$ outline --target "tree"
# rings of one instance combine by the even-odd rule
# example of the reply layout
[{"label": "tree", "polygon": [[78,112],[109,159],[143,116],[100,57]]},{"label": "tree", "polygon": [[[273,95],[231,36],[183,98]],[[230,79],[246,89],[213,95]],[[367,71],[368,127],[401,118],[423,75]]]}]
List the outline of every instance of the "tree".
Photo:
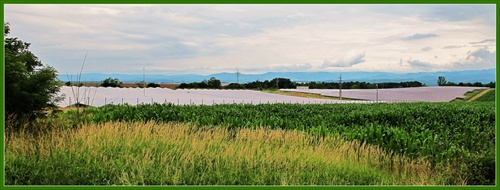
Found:
[{"label": "tree", "polygon": [[292,83],[290,79],[286,78],[275,78],[270,81],[268,86],[276,88],[296,88],[296,85],[293,83]]},{"label": "tree", "polygon": [[57,71],[53,67],[44,65],[29,49],[30,43],[24,42],[16,37],[10,38],[6,37],[10,32],[10,27],[9,23],[4,23],[4,35],[5,39],[4,43],[5,53],[5,112],[6,116],[15,115],[24,117],[29,115],[31,119],[43,114],[45,109],[56,107],[57,93],[62,85],[62,82],[57,79]]},{"label": "tree", "polygon": [[140,81],[142,82],[136,82],[137,87],[142,88],[144,88],[144,81]]},{"label": "tree", "polygon": [[448,83],[447,82],[444,76],[439,76],[437,82],[438,86],[444,86]]},{"label": "tree", "polygon": [[153,88],[160,87],[160,85],[155,83],[151,83],[153,82],[147,84],[148,89],[149,88]]},{"label": "tree", "polygon": [[105,87],[122,87],[122,83],[123,84],[118,78],[112,79],[111,77],[106,79],[101,82],[100,86]]},{"label": "tree", "polygon": [[207,84],[209,88],[220,88],[221,86],[221,81],[215,78],[216,77],[211,77],[209,81],[207,81]]}]

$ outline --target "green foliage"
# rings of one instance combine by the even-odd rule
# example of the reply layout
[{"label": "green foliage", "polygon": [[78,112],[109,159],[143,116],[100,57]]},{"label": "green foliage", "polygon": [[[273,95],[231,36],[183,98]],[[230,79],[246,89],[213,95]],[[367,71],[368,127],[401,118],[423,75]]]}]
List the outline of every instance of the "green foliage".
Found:
[{"label": "green foliage", "polygon": [[[30,43],[24,42],[15,37],[13,38],[5,38],[4,46],[5,50],[5,114],[9,115],[13,114],[18,115],[23,115],[38,116],[43,113],[44,109],[48,108],[55,107],[56,94],[59,90],[62,83],[57,78],[57,71],[52,67],[44,65],[42,63],[29,49]],[[8,35],[10,31],[10,27],[8,23],[4,23],[5,29],[4,37]]]},{"label": "green foliage", "polygon": [[[153,88],[160,87],[160,85],[152,82],[150,83],[149,83],[145,86],[148,88]],[[142,82],[138,82],[136,83],[137,87],[142,88],[144,87],[145,83],[143,80]]]},{"label": "green foliage", "polygon": [[491,90],[482,96],[475,100],[473,101],[482,102],[495,102],[496,97],[495,90],[496,89],[493,89]]},{"label": "green foliage", "polygon": [[144,87],[144,81],[140,81],[142,82],[136,82],[137,87],[142,88]]},{"label": "green foliage", "polygon": [[204,88],[217,89],[221,88],[221,81],[215,78],[216,77],[211,77],[209,81],[205,80],[201,82],[183,83],[182,83],[177,87],[182,89],[185,88]]},{"label": "green foliage", "polygon": [[212,77],[208,80],[210,81],[207,81],[207,86],[210,88],[220,88],[221,86],[221,81],[215,78],[216,77]]},{"label": "green foliage", "polygon": [[123,84],[118,78],[114,78],[114,79],[110,77],[111,78],[108,78],[102,81],[100,85],[102,87],[122,87],[122,83]]},{"label": "green foliage", "polygon": [[444,76],[439,76],[437,82],[438,86],[463,86],[480,87],[484,87],[495,88],[496,84],[497,83],[492,81],[484,84],[480,82],[469,83],[471,82],[463,83],[465,82],[459,82],[458,84],[454,82],[448,81],[447,82]]},{"label": "green foliage", "polygon": [[439,76],[437,82],[438,86],[444,86],[448,83],[447,82],[444,76]]},{"label": "green foliage", "polygon": [[[474,104],[444,103],[409,103],[387,104],[340,104],[318,105],[279,104],[247,105],[243,104],[231,105],[198,106],[186,106],[162,105],[158,104],[133,106],[127,105],[109,105],[97,108],[90,108],[85,110],[88,114],[87,121],[97,122],[118,121],[146,121],[153,120],[161,122],[189,122],[199,126],[213,126],[218,125],[236,127],[247,127],[254,128],[264,126],[273,129],[278,128],[290,130],[302,130],[322,137],[332,134],[339,134],[348,140],[358,140],[380,146],[387,150],[397,153],[402,153],[412,158],[423,157],[428,159],[435,165],[450,159],[464,159],[472,155],[479,155],[485,152],[494,152],[495,142],[495,104],[478,102]],[[494,178],[488,178],[478,183],[489,184],[494,183]],[[487,165],[490,167],[487,163],[478,167]],[[469,167],[469,171],[475,170]]]},{"label": "green foliage", "polygon": [[[5,184],[10,185],[432,185],[443,184],[441,179],[445,174],[431,173],[427,162],[413,162],[404,157],[398,156],[389,158],[387,153],[374,146],[343,140],[334,135],[317,142],[314,136],[297,131],[258,129],[237,129],[230,132],[222,127],[196,127],[186,124],[147,122],[111,122],[100,124],[88,124],[79,129],[64,130],[54,128],[43,134],[34,135],[25,131],[14,132],[10,131],[6,134],[5,175]],[[402,167],[390,168],[393,161],[399,162]],[[411,166],[417,169],[407,169]]]},{"label": "green foliage", "polygon": [[[391,88],[414,87],[419,87],[424,85],[418,81],[398,82],[392,82],[374,83],[355,81],[349,81],[347,82],[342,82],[342,87],[345,89],[374,89],[378,87],[381,88]],[[283,82],[279,82],[279,88],[296,88],[297,85],[303,86],[307,86],[311,89],[339,89],[339,82],[310,82],[300,83],[293,82],[288,79],[284,78],[279,78]],[[257,80],[257,81],[241,84],[232,83],[225,87],[227,89],[260,89],[258,90],[267,89],[276,89],[276,82],[278,79],[274,79],[270,81],[266,80],[262,82]]]},{"label": "green foliage", "polygon": [[155,83],[148,83],[147,86],[149,88],[153,88],[160,87],[160,85]]}]

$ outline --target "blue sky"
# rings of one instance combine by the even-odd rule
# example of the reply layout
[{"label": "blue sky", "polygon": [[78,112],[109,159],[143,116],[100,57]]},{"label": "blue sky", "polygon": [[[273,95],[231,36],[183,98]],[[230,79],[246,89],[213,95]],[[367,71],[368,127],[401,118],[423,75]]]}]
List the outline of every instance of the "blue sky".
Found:
[{"label": "blue sky", "polygon": [[247,4],[167,5],[92,5],[6,4],[4,19],[11,24],[11,37],[17,37],[32,44],[31,49],[45,64],[53,66],[62,74],[78,73],[85,55],[89,51],[83,72],[141,74],[144,67],[148,74],[209,74],[223,72],[255,73],[300,71],[304,72],[325,71],[336,72],[359,71],[379,71],[399,73],[483,69],[496,68],[496,5],[349,5],[341,4],[305,5],[255,5]]}]

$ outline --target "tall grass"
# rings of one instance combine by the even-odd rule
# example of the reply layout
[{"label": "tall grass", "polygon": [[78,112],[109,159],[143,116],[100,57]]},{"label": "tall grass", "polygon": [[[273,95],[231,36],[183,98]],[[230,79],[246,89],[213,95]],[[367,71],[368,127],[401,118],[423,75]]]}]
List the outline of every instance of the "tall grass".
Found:
[{"label": "tall grass", "polygon": [[99,124],[87,124],[77,129],[54,128],[44,133],[34,134],[24,130],[16,131],[7,131],[5,141],[5,177],[7,185],[33,185],[37,184],[68,185],[224,185],[428,185],[443,184],[443,176],[432,170],[429,163],[423,160],[411,160],[403,156],[386,152],[382,149],[372,145],[362,144],[356,141],[346,141],[339,137],[329,136],[322,138],[299,131],[271,130],[263,128],[257,129],[229,129],[221,127],[194,127],[188,124],[181,124],[146,122],[108,122]]},{"label": "tall grass", "polygon": [[[133,106],[129,105],[109,105],[97,108],[89,108],[84,111],[88,117],[82,120],[89,122],[132,121],[189,122],[198,126],[222,126],[232,128],[258,128],[262,126],[276,129],[297,130],[320,136],[339,134],[347,140],[357,140],[381,147],[388,151],[393,151],[412,158],[419,158],[424,157],[431,161],[432,166],[440,167],[443,165],[454,164],[458,171],[457,175],[465,175],[469,185],[496,185],[495,170],[495,104],[491,102],[478,102],[473,104],[453,103],[444,102],[440,103],[422,103],[372,104],[337,104],[315,105],[283,104],[272,104],[250,105],[245,104],[202,106],[177,106],[169,104],[158,104]],[[67,116],[75,115],[68,111]],[[463,164],[468,167],[462,169]]]}]

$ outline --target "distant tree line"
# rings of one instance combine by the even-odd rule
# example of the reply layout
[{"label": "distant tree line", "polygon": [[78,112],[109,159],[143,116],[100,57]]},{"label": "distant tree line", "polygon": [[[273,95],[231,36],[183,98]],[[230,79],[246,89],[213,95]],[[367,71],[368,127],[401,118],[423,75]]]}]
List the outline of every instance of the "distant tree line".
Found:
[{"label": "distant tree line", "polygon": [[[114,79],[110,77],[102,81],[101,82],[99,85],[101,87],[115,87],[122,88],[123,86],[123,82],[121,82],[118,78],[114,78]],[[79,86],[79,87],[83,86],[83,83],[81,82],[77,84],[73,84],[72,82],[68,81],[64,83],[67,86]],[[151,82],[146,85],[147,88],[153,88],[160,87],[160,85],[156,83]],[[135,83],[137,87],[142,88],[144,87],[144,82],[139,82]]]},{"label": "distant tree line", "polygon": [[[275,78],[271,80],[247,82],[248,83],[231,83],[226,86],[221,86],[221,81],[212,76],[209,80],[204,80],[200,82],[182,83],[176,88],[182,89],[187,88],[210,89],[254,89],[258,90],[271,89],[295,88],[298,86],[308,86],[309,89],[339,89],[339,82],[294,82],[287,78]],[[347,82],[342,82],[342,89],[364,89],[387,88],[397,88],[420,87],[427,86],[417,81],[395,82],[386,82],[376,83],[353,81],[349,81]],[[438,86],[460,86],[483,87],[495,88],[496,82],[491,82],[483,85],[481,82],[467,83],[459,82],[461,83],[456,83],[448,81],[443,76],[439,76],[437,82]],[[123,87],[123,83],[117,78],[107,78],[101,82],[100,87]],[[160,85],[155,83],[149,83],[145,86],[149,87],[160,87]],[[145,82],[136,83],[137,87],[143,88]],[[70,86],[75,85],[68,81],[66,85]],[[81,82],[78,86],[83,86]]]},{"label": "distant tree line", "polygon": [[212,77],[207,81],[208,80],[204,80],[201,82],[183,83],[180,84],[178,88],[203,88],[220,89],[221,87],[221,81],[215,78],[216,77]]},{"label": "distant tree line", "polygon": [[297,84],[289,79],[285,78],[275,78],[271,80],[259,81],[259,80],[242,84],[236,83],[231,83],[223,88],[227,89],[256,89],[260,90],[265,89],[269,89],[290,88],[296,88]]},{"label": "distant tree line", "polygon": [[497,83],[492,81],[486,84],[480,83],[482,82],[477,82],[471,83],[469,82],[465,83],[461,82],[457,83],[449,81],[446,81],[445,77],[443,76],[439,76],[437,82],[438,86],[461,86],[478,87],[484,87],[495,88],[496,84]]},{"label": "distant tree line", "polygon": [[[225,89],[255,89],[259,90],[268,89],[295,88],[298,86],[307,86],[311,89],[339,89],[339,82],[309,82],[301,83],[293,82],[289,79],[285,78],[275,78],[271,80],[259,81],[258,79],[257,81],[240,84],[241,83],[231,83],[228,85],[223,87],[219,85],[215,86],[210,84],[220,84],[219,80],[213,77],[209,81],[205,80],[201,82],[181,83],[178,88],[202,88]],[[392,88],[415,87],[420,87],[425,85],[417,81],[405,82],[390,82],[376,83],[362,82],[356,81],[354,82],[342,82],[342,89],[372,89],[379,88]]]}]

